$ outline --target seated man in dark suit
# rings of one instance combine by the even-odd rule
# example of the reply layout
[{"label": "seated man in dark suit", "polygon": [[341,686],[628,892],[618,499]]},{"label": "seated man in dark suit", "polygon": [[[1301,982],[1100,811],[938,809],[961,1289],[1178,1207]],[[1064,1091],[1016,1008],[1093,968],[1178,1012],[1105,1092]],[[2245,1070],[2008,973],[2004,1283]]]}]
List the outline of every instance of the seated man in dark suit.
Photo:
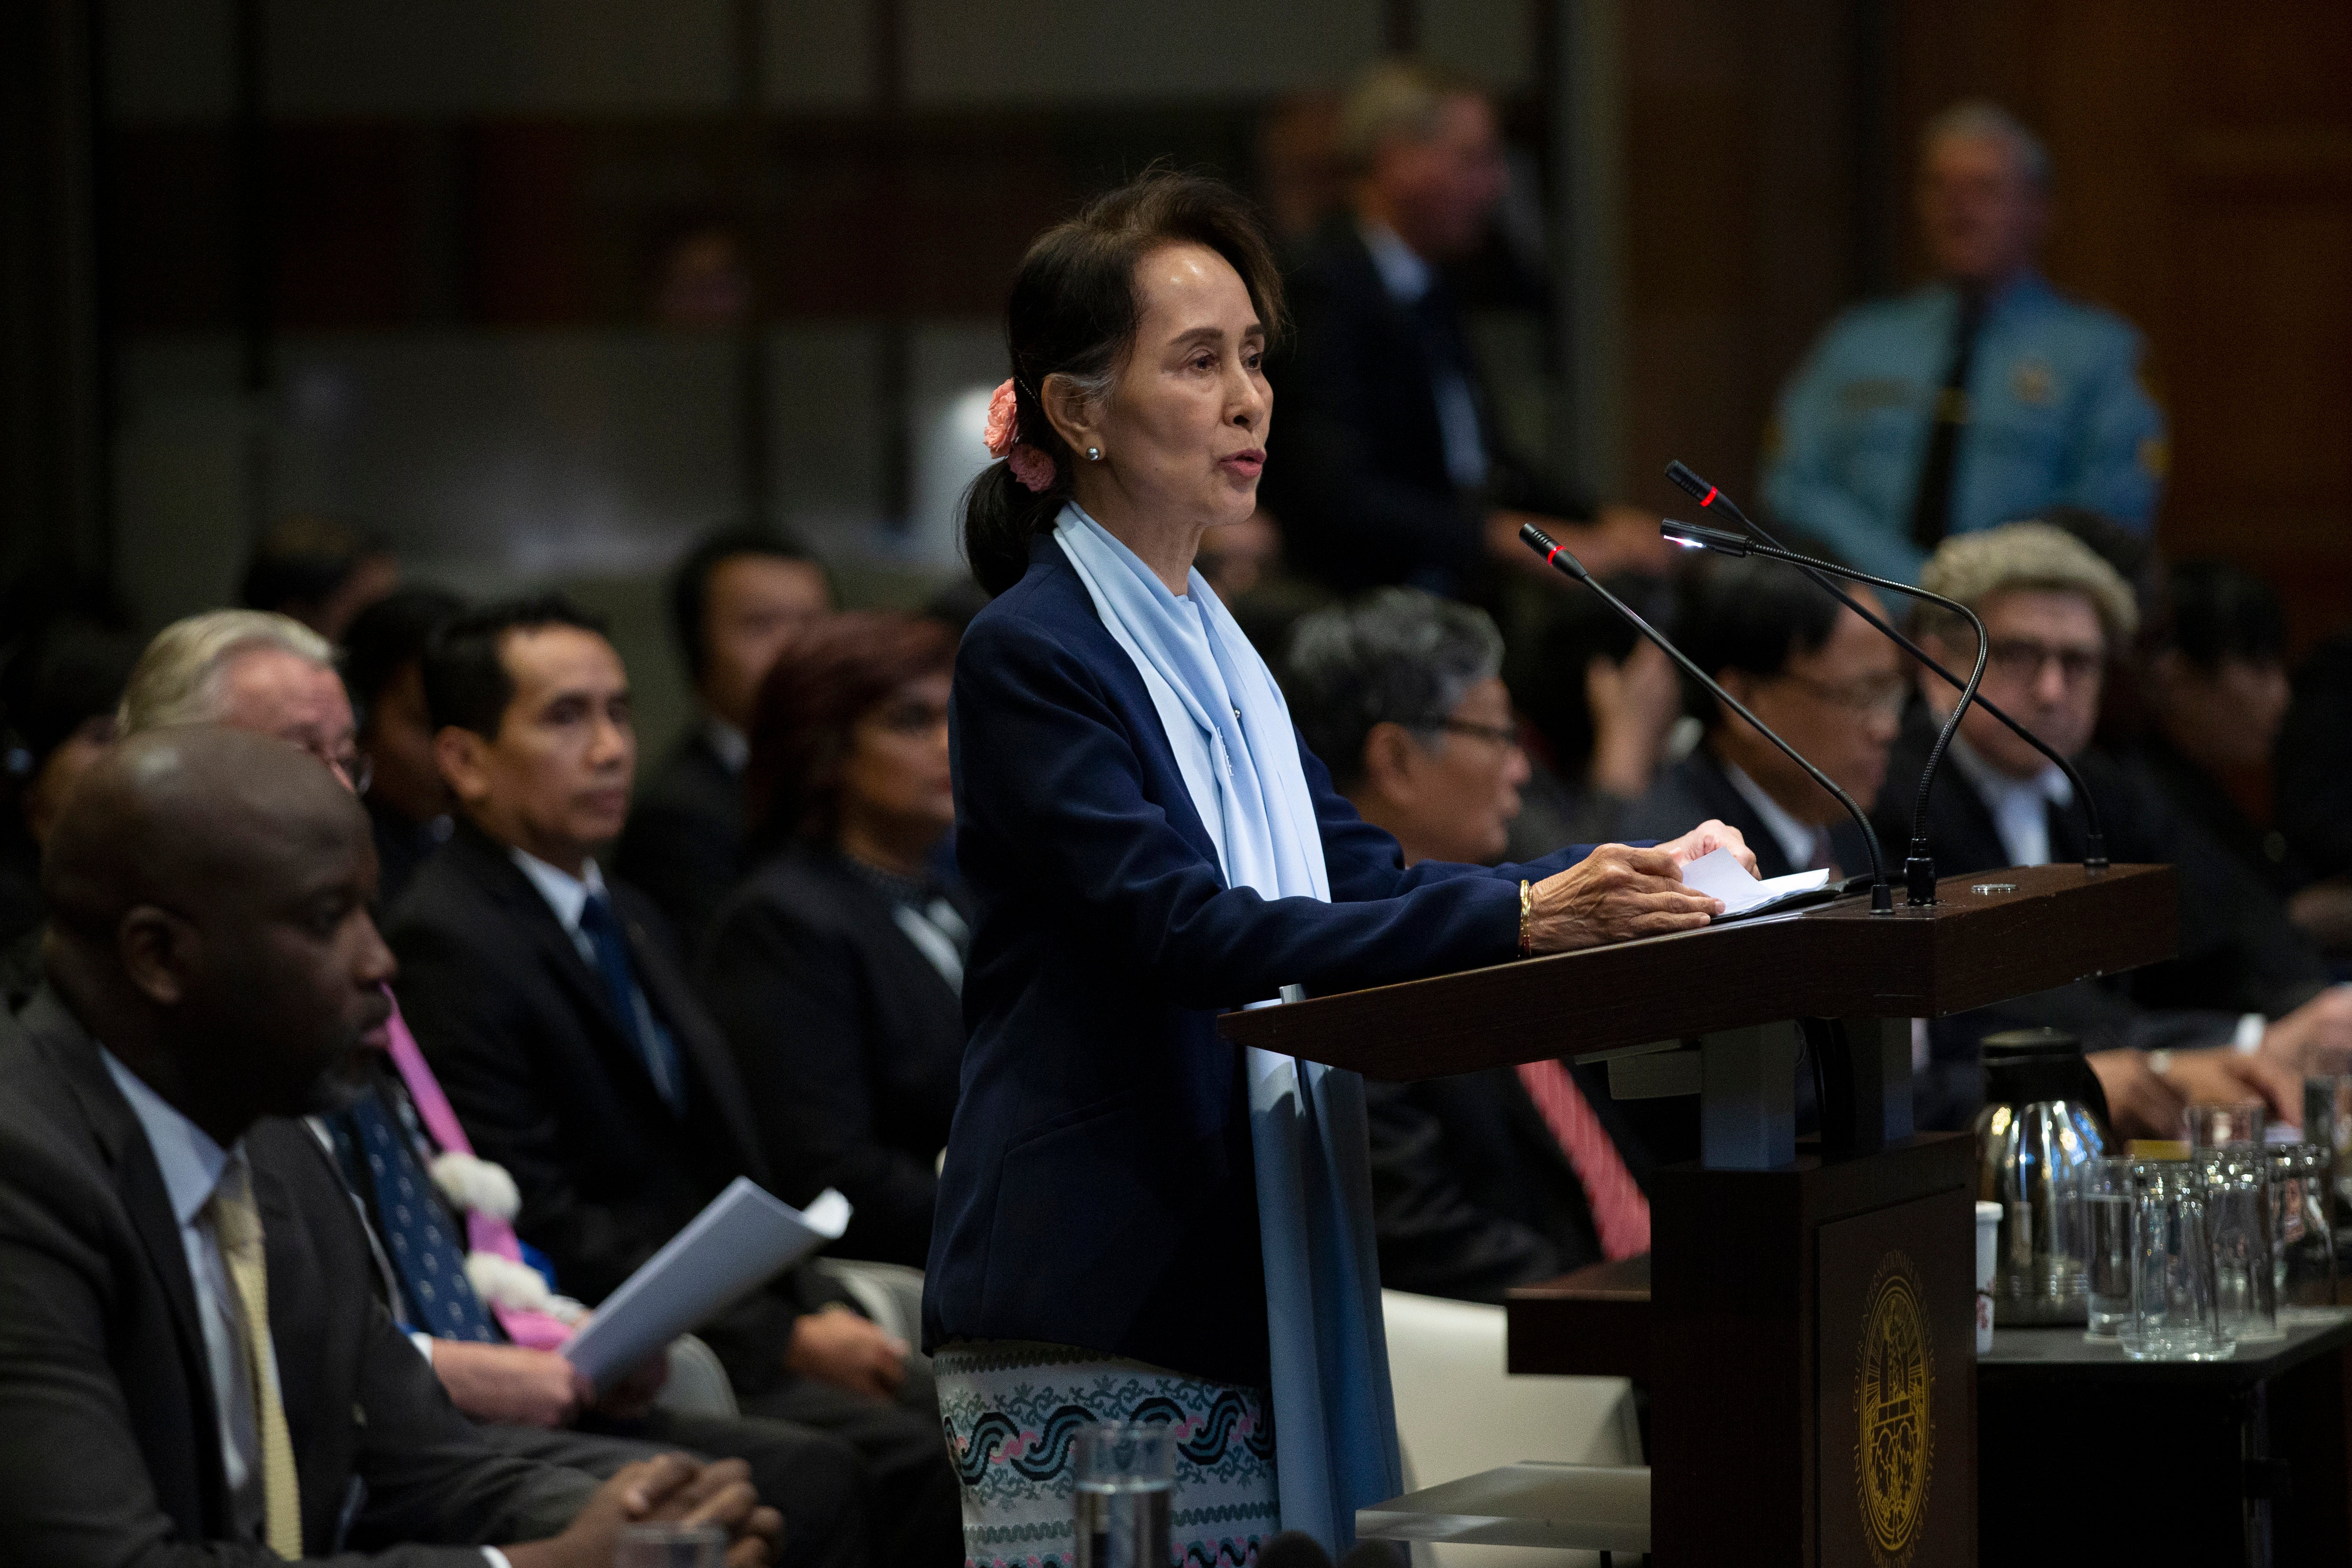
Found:
[{"label": "seated man in dark suit", "polygon": [[384,1562],[604,1567],[631,1517],[702,1513],[738,1534],[733,1563],[763,1562],[778,1528],[731,1464],[702,1469],[677,1455],[628,1468],[600,1489],[585,1475],[496,1452],[450,1407],[428,1369],[363,1288],[337,1289],[368,1268],[366,1242],[320,1152],[299,1125],[265,1119],[332,1109],[349,1099],[388,1010],[382,988],[394,966],[367,914],[374,863],[364,816],[324,768],[278,741],[200,726],[126,740],[84,777],[52,836],[44,879],[53,911],[46,986],[17,1022],[0,1028],[0,1528],[13,1562],[255,1564],[341,1552],[384,1552]]},{"label": "seated man in dark suit", "polygon": [[[1497,1302],[1509,1287],[1648,1250],[1647,1153],[1607,1094],[1605,1074],[1549,1061],[1407,1084],[1366,1082],[1381,1282],[1391,1289]],[[1283,684],[1302,735],[1317,755],[1330,760],[1334,782],[1365,817],[1397,836],[1406,865],[1434,858],[1491,863],[1499,857],[1528,766],[1517,747],[1500,672],[1502,638],[1485,613],[1403,588],[1305,616],[1293,633]]]},{"label": "seated man in dark suit", "polygon": [[2230,780],[2271,764],[2290,708],[2292,689],[2284,664],[2287,618],[2274,589],[2259,575],[2225,562],[2182,562],[2172,568],[2162,642],[2148,663],[2145,703],[2150,726],[2129,752],[2177,806],[2286,901],[2290,919],[2325,950],[2340,954],[2352,951],[2352,878],[2323,876],[2279,824],[2254,819],[2231,790]]},{"label": "seated man in dark suit", "polygon": [[[1677,619],[1681,644],[1696,663],[1868,810],[1879,792],[1908,689],[1893,643],[1785,564],[1752,557],[1707,559],[1690,580]],[[1712,816],[1738,827],[1756,854],[1759,877],[1767,879],[1824,866],[1839,876],[1868,872],[1871,864],[1863,832],[1839,801],[1745,721],[1706,697],[1702,744],[1668,770],[1621,821],[1622,831],[1631,839],[1669,838]],[[1906,838],[1882,845],[1893,876]],[[1877,607],[1868,589],[1857,589],[1859,601]]]},{"label": "seated man in dark suit", "polygon": [[[403,965],[395,989],[404,1014],[479,1155],[506,1168],[521,1193],[517,1232],[552,1260],[561,1289],[592,1304],[603,1300],[737,1175],[771,1184],[730,1053],[658,937],[659,913],[625,884],[607,884],[593,852],[615,836],[626,813],[635,749],[626,672],[598,624],[558,598],[484,606],[443,626],[425,657],[425,683],[442,769],[459,803],[458,826],[389,917],[387,935]],[[927,1370],[878,1327],[851,1310],[821,1270],[792,1268],[699,1331],[723,1360],[744,1409],[833,1432],[861,1453],[877,1489],[873,1539],[885,1562],[948,1550],[958,1531],[957,1492],[940,1440]]]},{"label": "seated man in dark suit", "polygon": [[[685,1415],[648,1405],[668,1364],[661,1355],[613,1388],[590,1389],[560,1351],[572,1327],[532,1310],[547,1293],[540,1276],[517,1263],[499,1269],[481,1257],[480,1218],[465,1215],[433,1172],[445,1170],[430,1125],[446,1103],[395,1011],[386,1024],[393,1060],[371,1059],[351,1106],[314,1119],[373,1236],[379,1262],[341,1283],[383,1299],[455,1404],[504,1449],[604,1476],[673,1444],[748,1461],[755,1486],[789,1518],[785,1564],[856,1565],[866,1559],[862,1465],[841,1440],[793,1424],[760,1418]],[[177,623],[155,638],[156,657],[140,661],[126,740],[161,714],[186,722],[220,722],[311,750],[346,789],[359,786],[343,752],[354,728],[344,689],[316,635],[280,616],[240,612],[252,640],[225,645],[188,635],[205,619]],[[364,689],[382,691],[386,635],[368,623],[390,608],[407,625],[444,618],[457,606],[446,595],[428,618],[401,608],[405,588],[362,613],[352,626],[353,644],[372,649]],[[478,1296],[468,1269],[493,1268],[512,1304]],[[477,1162],[463,1187],[478,1193],[504,1174]],[[380,864],[385,849],[385,819],[371,812]],[[371,753],[413,766],[403,744]],[[511,1183],[497,1225],[511,1218]],[[408,657],[412,680],[423,637]],[[266,679],[250,666],[268,660]],[[425,763],[433,767],[428,729]]]},{"label": "seated man in dark suit", "polygon": [[1349,205],[1317,235],[1292,271],[1294,329],[1269,375],[1282,390],[1284,435],[1264,473],[1263,501],[1283,527],[1291,568],[1345,592],[1400,583],[1454,596],[1482,596],[1500,569],[1511,568],[1570,588],[1516,539],[1531,514],[1597,573],[1664,563],[1655,517],[1549,485],[1508,450],[1476,368],[1458,304],[1439,269],[1479,249],[1507,182],[1498,120],[1482,88],[1422,62],[1393,61],[1375,68],[1353,89],[1341,113],[1340,147],[1351,168]]},{"label": "seated man in dark suit", "polygon": [[675,569],[668,587],[673,633],[694,685],[701,716],[639,797],[615,854],[618,875],[645,892],[669,920],[686,958],[696,953],[717,910],[752,866],[745,832],[743,783],[759,689],[779,650],[795,633],[832,610],[831,588],[823,569],[800,545],[765,530],[738,528],[717,532],[699,542]]},{"label": "seated man in dark suit", "polygon": [[[2334,986],[2315,947],[2291,924],[2277,896],[2167,799],[2142,770],[2086,749],[2096,723],[2106,658],[2133,635],[2137,613],[2130,590],[2114,570],[2065,531],[2039,523],[2019,523],[1947,540],[1924,569],[1922,585],[1970,606],[1986,624],[1990,653],[1981,691],[2075,763],[2100,806],[2112,861],[2175,863],[2181,879],[2179,957],[2161,964],[1935,1022],[1928,1086],[1940,1082],[1947,1104],[1924,1109],[1948,1126],[1973,1109],[1977,1045],[1987,1032],[2024,1023],[2054,1024],[2083,1035],[2121,1129],[2174,1137],[2183,1100],[2267,1098],[2283,1121],[2300,1121],[2300,1077],[2323,1056],[2352,1050],[2352,991]],[[1964,717],[1932,794],[1927,829],[1938,872],[1944,876],[2080,858],[2083,820],[2065,774],[1979,710]],[[1896,747],[1877,813],[1882,836],[1906,835],[1932,735],[1956,698],[1949,687],[1929,679]],[[1924,649],[1951,668],[1965,668],[1975,654],[1973,631],[1947,612],[1919,616],[1914,632]]]}]

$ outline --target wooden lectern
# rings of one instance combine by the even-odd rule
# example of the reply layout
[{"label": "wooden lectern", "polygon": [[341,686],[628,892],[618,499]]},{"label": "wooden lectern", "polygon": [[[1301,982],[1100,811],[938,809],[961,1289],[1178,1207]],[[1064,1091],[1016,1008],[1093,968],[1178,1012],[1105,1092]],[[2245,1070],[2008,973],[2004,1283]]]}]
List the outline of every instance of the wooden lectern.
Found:
[{"label": "wooden lectern", "polygon": [[[1528,1293],[1512,1301],[1510,1370],[1629,1375],[1647,1384],[1651,1404],[1653,1558],[1663,1568],[1710,1568],[1724,1563],[1808,1568],[1972,1568],[1978,1560],[1974,1391],[1974,1142],[1965,1134],[1914,1134],[1909,1020],[1964,1010],[2167,958],[2177,950],[2178,879],[2168,866],[2049,866],[1944,879],[1936,905],[1873,917],[1861,896],[1792,913],[1227,1016],[1220,1026],[1233,1041],[1399,1080],[1444,1076],[1551,1057],[1608,1060],[1612,1091],[1625,1099],[1691,1092],[1700,1099],[1701,1160],[1661,1170],[1653,1189],[1653,1258],[1595,1271],[1591,1286]],[[1822,1144],[1798,1147],[1793,1131],[1799,1040],[1812,1045],[1825,1068]]]}]

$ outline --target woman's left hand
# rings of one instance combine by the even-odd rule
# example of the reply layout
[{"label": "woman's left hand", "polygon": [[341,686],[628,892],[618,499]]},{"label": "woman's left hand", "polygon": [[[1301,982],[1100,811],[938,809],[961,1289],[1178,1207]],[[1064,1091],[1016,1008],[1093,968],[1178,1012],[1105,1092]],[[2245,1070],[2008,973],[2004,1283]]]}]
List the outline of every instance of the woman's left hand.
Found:
[{"label": "woman's left hand", "polygon": [[1686,864],[1719,848],[1727,848],[1752,877],[1759,874],[1755,855],[1748,847],[1740,831],[1718,820],[1709,819],[1678,838],[1657,847],[1672,856],[1678,865]]}]

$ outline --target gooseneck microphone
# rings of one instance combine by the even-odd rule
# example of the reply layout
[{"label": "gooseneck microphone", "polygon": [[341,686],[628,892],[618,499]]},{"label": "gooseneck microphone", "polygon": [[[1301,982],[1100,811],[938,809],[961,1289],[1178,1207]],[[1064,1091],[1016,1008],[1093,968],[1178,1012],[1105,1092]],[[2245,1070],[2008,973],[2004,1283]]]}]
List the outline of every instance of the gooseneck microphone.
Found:
[{"label": "gooseneck microphone", "polygon": [[1672,542],[1734,556],[1752,555],[1780,561],[1937,604],[1966,617],[1976,629],[1979,645],[1974,666],[1958,700],[1940,730],[1921,774],[1906,868],[1906,901],[1914,907],[1936,903],[1936,872],[1926,831],[1927,812],[1934,777],[1966,710],[1975,699],[1987,662],[1989,644],[1981,620],[1965,605],[1925,590],[1764,544],[1738,534],[1665,519],[1661,525],[1662,535]]},{"label": "gooseneck microphone", "polygon": [[[2102,817],[2094,795],[2073,763],[1990,700],[1979,694],[1974,706],[1991,716],[2063,771],[2084,813],[2084,852],[2082,862],[2086,871],[2103,871],[2109,866]],[[1776,548],[1784,548],[1777,538],[1746,514],[1719,489],[1676,459],[1664,470],[1668,479],[1697,501],[1702,510],[1721,510],[1752,537]],[[1810,565],[1799,567],[1815,584],[1853,611],[1948,685],[1960,689],[1962,680],[1919,648],[1916,643]]]},{"label": "gooseneck microphone", "polygon": [[1850,795],[1774,731],[1638,613],[1593,577],[1574,556],[1530,521],[1520,528],[1519,538],[1553,567],[1596,594],[1613,612],[1657,647],[1727,708],[1738,714],[1841,803],[1861,828],[1872,863],[1871,913],[1892,914],[1893,901],[1880,843],[1869,818]]}]

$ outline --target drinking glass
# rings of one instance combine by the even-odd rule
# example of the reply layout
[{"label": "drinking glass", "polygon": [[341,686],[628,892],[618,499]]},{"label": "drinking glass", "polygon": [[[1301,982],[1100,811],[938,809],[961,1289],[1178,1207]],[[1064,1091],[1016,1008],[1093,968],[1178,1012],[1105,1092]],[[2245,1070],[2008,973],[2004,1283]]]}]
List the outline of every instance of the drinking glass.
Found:
[{"label": "drinking glass", "polygon": [[2352,1181],[2352,1075],[2336,1073],[2305,1077],[2304,1093],[2304,1131],[2306,1141],[2327,1147],[2333,1154],[2333,1180],[2336,1184],[2334,1202],[2328,1206],[2331,1216],[2345,1212],[2345,1203],[2352,1200],[2352,1192],[2346,1191],[2346,1184]]},{"label": "drinking glass", "polygon": [[2077,1189],[2081,1206],[2086,1289],[2086,1340],[2111,1341],[2131,1320],[2133,1161],[2105,1156],[2089,1159],[2079,1170]]},{"label": "drinking glass", "polygon": [[2233,1143],[2217,1150],[2200,1151],[2195,1162],[2204,1174],[2207,1186],[2207,1237],[2213,1261],[2217,1318],[2222,1332],[2242,1344],[2280,1339],[2273,1252],[2275,1235],[2267,1156],[2263,1148]]},{"label": "drinking glass", "polygon": [[2279,1317],[2283,1324],[2307,1320],[2336,1304],[2337,1272],[2332,1229],[2334,1159],[2327,1144],[2315,1142],[2275,1146],[2268,1152],[2273,1187],[2273,1250]]},{"label": "drinking glass", "polygon": [[2118,1333],[2119,1345],[2128,1359],[2197,1361],[2227,1359],[2236,1347],[2219,1326],[2212,1257],[2206,1235],[2206,1173],[2188,1161],[2140,1161],[2133,1170],[2132,1319]]},{"label": "drinking glass", "polygon": [[2251,1143],[2260,1148],[2264,1139],[2265,1107],[2259,1100],[2239,1102],[2188,1106],[2184,1117],[2189,1142],[2193,1149],[2217,1149],[2231,1143]]},{"label": "drinking glass", "polygon": [[625,1526],[614,1552],[614,1568],[723,1568],[727,1544],[726,1533],[714,1524],[690,1525],[679,1523],[649,1523]]},{"label": "drinking glass", "polygon": [[1160,1568],[1171,1560],[1171,1505],[1175,1447],[1167,1425],[1106,1422],[1082,1428],[1076,1438],[1076,1568]]}]

